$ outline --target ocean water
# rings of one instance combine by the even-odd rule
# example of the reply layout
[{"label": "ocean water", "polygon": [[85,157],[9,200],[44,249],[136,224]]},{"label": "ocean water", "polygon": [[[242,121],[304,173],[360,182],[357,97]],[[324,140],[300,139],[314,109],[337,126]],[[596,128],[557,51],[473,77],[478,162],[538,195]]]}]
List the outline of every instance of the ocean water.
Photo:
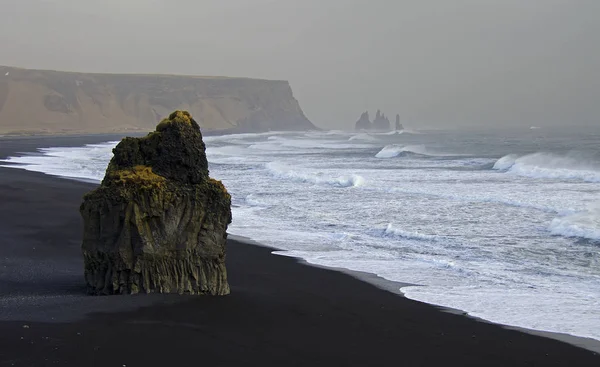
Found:
[{"label": "ocean water", "polygon": [[[371,272],[390,280],[414,284],[400,289],[408,298],[467,311],[471,315],[502,324],[600,339],[600,137],[600,131],[526,129],[506,132],[464,132],[450,131],[374,134],[333,131],[327,132],[246,134],[204,137],[212,176],[223,181],[233,197],[233,221],[228,231],[280,249],[280,254],[302,258],[314,264]],[[60,176],[98,182],[102,178],[116,141],[74,148],[53,147],[31,154],[4,160],[22,168]]]}]

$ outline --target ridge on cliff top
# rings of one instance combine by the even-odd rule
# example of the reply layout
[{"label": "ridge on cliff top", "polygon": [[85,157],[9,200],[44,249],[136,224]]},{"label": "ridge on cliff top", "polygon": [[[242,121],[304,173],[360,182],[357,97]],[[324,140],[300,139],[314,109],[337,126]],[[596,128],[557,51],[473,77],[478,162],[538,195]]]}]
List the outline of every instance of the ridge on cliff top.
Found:
[{"label": "ridge on cliff top", "polygon": [[154,122],[176,110],[185,110],[194,115],[204,131],[235,133],[279,130],[288,131],[312,130],[316,128],[304,114],[287,81],[237,77],[151,74],[105,74],[23,69],[0,66],[0,134],[18,135],[41,134],[84,134],[130,132],[146,132],[154,130]]}]

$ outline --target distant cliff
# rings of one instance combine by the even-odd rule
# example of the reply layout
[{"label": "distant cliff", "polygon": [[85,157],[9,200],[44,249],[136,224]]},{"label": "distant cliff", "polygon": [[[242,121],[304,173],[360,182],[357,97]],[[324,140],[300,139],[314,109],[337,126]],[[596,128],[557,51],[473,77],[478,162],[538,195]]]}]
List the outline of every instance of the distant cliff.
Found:
[{"label": "distant cliff", "polygon": [[63,134],[149,131],[173,110],[188,110],[196,119],[203,130],[257,131],[280,130],[308,130],[316,128],[305,116],[293,94],[289,82],[240,78],[162,75],[108,74],[76,73],[53,71],[31,70],[0,66],[0,134]]}]

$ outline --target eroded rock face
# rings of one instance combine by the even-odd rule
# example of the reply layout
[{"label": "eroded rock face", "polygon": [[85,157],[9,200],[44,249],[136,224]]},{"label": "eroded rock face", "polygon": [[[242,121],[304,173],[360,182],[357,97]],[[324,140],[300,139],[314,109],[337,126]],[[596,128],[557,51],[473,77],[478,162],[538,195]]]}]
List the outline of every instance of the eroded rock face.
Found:
[{"label": "eroded rock face", "polygon": [[398,132],[399,131],[403,130],[404,128],[400,121],[400,117],[399,114],[396,115],[395,128]]},{"label": "eroded rock face", "polygon": [[0,134],[69,133],[87,133],[144,132],[151,130],[159,116],[165,116],[177,108],[189,110],[201,125],[203,131],[214,130],[232,132],[291,131],[312,130],[317,129],[306,117],[288,82],[245,78],[172,75],[102,74],[22,69],[0,65]]},{"label": "eroded rock face", "polygon": [[382,113],[378,110],[377,110],[375,119],[374,120],[372,124],[373,125],[373,129],[383,131],[389,131],[390,129],[390,123],[388,118]]},{"label": "eroded rock face", "polygon": [[358,121],[356,122],[355,127],[356,130],[370,130],[372,127],[371,120],[370,122],[368,111],[364,111],[366,112],[362,113]]},{"label": "eroded rock face", "polygon": [[100,187],[86,195],[80,209],[84,222],[83,254],[85,265],[85,278],[90,294],[166,293],[225,295],[229,293],[225,263],[226,229],[231,220],[230,196],[220,181],[209,178],[205,149],[199,126],[187,112],[176,111],[158,125],[156,131],[143,138],[125,138],[117,146]]}]

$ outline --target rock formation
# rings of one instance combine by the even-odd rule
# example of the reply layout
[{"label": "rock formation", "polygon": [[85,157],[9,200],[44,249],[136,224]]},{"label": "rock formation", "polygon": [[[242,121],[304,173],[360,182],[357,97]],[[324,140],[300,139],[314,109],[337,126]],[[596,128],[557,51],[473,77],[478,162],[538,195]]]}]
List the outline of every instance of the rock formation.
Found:
[{"label": "rock formation", "polygon": [[390,122],[388,118],[382,113],[378,110],[377,111],[376,116],[374,120],[372,125],[374,130],[387,131],[391,130],[390,129]]},{"label": "rock formation", "polygon": [[[372,122],[370,121],[368,111],[364,112],[360,117],[360,119],[356,122],[355,127],[356,130],[368,130],[385,131],[389,131],[391,127],[389,119],[379,110],[377,110],[375,118]],[[397,116],[396,123],[396,128],[399,123],[399,116]]]},{"label": "rock formation", "polygon": [[356,122],[355,127],[356,130],[369,130],[373,127],[372,126],[369,116],[368,111],[364,111],[366,112],[362,113],[358,121]]},{"label": "rock formation", "polygon": [[214,130],[234,132],[256,132],[272,130],[312,130],[316,128],[305,116],[287,81],[203,76],[113,74],[76,73],[42,70],[32,70],[0,66],[0,134],[63,134],[86,133],[145,132],[154,130],[154,122],[166,116],[174,110],[187,110],[196,117],[203,131]]},{"label": "rock formation", "polygon": [[402,124],[400,122],[400,117],[398,113],[396,116],[395,128],[397,132],[398,131],[404,130],[404,128]]},{"label": "rock formation", "polygon": [[168,293],[225,295],[229,293],[225,263],[226,228],[231,221],[230,196],[221,182],[210,178],[200,127],[188,112],[177,111],[158,124],[155,131],[142,138],[125,138],[117,145],[100,187],[86,195],[80,209],[84,222],[84,234],[82,248],[85,266],[85,278],[90,294]]}]

